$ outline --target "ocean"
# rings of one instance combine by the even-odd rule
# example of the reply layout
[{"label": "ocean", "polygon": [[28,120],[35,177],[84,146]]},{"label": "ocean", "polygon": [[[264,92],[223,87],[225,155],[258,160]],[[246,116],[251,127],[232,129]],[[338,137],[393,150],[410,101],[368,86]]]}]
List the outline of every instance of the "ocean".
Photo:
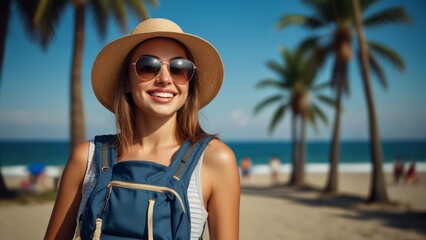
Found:
[{"label": "ocean", "polygon": [[[2,140],[0,143],[0,164],[5,175],[20,175],[25,173],[25,166],[31,163],[43,163],[49,166],[48,175],[54,175],[59,174],[60,169],[65,165],[69,155],[69,143],[65,141],[8,141]],[[287,141],[224,141],[234,150],[238,164],[245,155],[250,158],[253,164],[253,174],[267,174],[269,170],[268,167],[268,162],[272,156],[277,156],[281,161],[282,165],[281,172],[289,172],[291,169],[291,142]],[[406,140],[400,141],[394,140],[392,141],[383,141],[382,144],[384,167],[386,172],[391,171],[393,162],[398,154],[400,155],[407,165],[412,161],[416,162],[418,171],[426,171],[426,140]],[[341,171],[350,172],[365,172],[371,170],[369,145],[368,141],[342,141],[341,145],[340,162],[339,167]],[[306,160],[306,171],[311,172],[324,172],[328,171],[328,167],[330,144],[328,141],[312,141],[307,143]]]}]

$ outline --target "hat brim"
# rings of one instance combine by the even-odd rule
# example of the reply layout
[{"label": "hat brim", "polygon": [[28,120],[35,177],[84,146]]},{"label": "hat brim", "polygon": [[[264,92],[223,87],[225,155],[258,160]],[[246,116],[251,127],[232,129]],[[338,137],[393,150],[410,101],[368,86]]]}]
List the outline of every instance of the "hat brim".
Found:
[{"label": "hat brim", "polygon": [[92,69],[92,86],[95,95],[103,106],[114,113],[113,105],[116,97],[119,84],[121,70],[122,72],[123,63],[131,50],[140,43],[148,39],[159,37],[163,37],[175,39],[185,45],[191,53],[193,58],[194,63],[197,68],[195,77],[199,94],[199,103],[200,109],[210,103],[218,93],[223,81],[224,71],[222,60],[216,49],[208,42],[201,38],[191,34],[175,32],[153,32],[147,33],[132,34],[113,41],[104,47],[95,59]]}]

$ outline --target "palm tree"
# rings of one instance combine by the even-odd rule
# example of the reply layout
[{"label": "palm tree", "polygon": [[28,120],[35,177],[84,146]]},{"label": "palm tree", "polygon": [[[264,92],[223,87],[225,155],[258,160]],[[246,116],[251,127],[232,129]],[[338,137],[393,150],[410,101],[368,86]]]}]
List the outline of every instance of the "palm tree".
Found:
[{"label": "palm tree", "polygon": [[311,96],[318,100],[327,104],[334,104],[334,101],[323,95],[314,93],[318,90],[328,87],[329,83],[318,85],[314,85],[316,69],[309,60],[311,59],[299,47],[295,52],[291,52],[281,47],[280,51],[285,65],[281,65],[279,62],[271,60],[267,62],[267,66],[279,76],[279,79],[266,79],[261,81],[257,84],[257,88],[273,87],[279,90],[280,92],[260,102],[255,108],[254,112],[257,114],[266,107],[275,104],[279,105],[273,116],[269,126],[269,133],[272,133],[278,124],[283,118],[287,109],[291,113],[292,145],[292,157],[293,169],[289,184],[300,188],[304,186],[304,169],[306,142],[306,121],[312,123],[316,129],[316,122],[318,116],[323,122],[328,123],[327,117],[316,103],[311,100]]},{"label": "palm tree", "polygon": [[[12,17],[12,7],[15,5],[20,15],[20,19],[23,22],[28,34],[29,34],[30,39],[33,35],[33,33],[30,22],[28,19],[31,19],[35,12],[34,10],[36,5],[38,4],[38,0],[31,1],[19,0],[11,1],[13,0],[0,0],[0,86],[1,88],[2,71],[5,49],[6,40],[9,26],[9,22]],[[0,198],[10,197],[14,195],[6,186],[4,180],[1,170],[1,161],[0,163]]]},{"label": "palm tree", "polygon": [[365,37],[358,0],[352,0],[356,28],[360,55],[359,59],[361,70],[367,101],[369,122],[370,136],[370,147],[372,150],[372,158],[374,165],[372,177],[372,182],[368,202],[388,202],[388,196],[385,188],[377,188],[377,186],[385,186],[382,165],[382,150],[381,148],[375,108],[369,76],[368,67],[368,60],[369,54]]},{"label": "palm tree", "polygon": [[[326,57],[331,56],[334,60],[331,80],[336,96],[335,116],[330,153],[330,169],[327,184],[324,190],[327,193],[336,193],[338,189],[338,174],[337,167],[339,158],[340,146],[340,133],[342,101],[342,95],[349,94],[348,67],[353,55],[352,50],[352,37],[355,32],[353,10],[352,5],[350,0],[302,0],[306,5],[314,9],[315,13],[311,16],[295,15],[286,15],[281,18],[277,26],[280,30],[290,25],[299,24],[313,30],[332,29],[330,33],[319,37],[315,35],[304,40],[301,44],[303,49],[309,49],[314,52],[316,60],[319,65],[325,62]],[[378,79],[383,87],[387,88],[387,83],[386,76],[381,66],[377,60],[378,56],[389,62],[402,72],[405,67],[403,61],[395,51],[377,42],[369,41],[367,44],[371,53],[368,57],[368,63],[370,66],[370,70]],[[381,10],[368,16],[363,19],[364,26],[371,27],[392,23],[409,23],[411,20],[402,7],[393,7]],[[364,11],[380,0],[360,0],[360,8]],[[376,188],[386,188],[383,185]]]},{"label": "palm tree", "polygon": [[[147,19],[149,16],[143,1],[130,1],[116,0],[112,1],[96,0],[40,0],[33,21],[37,35],[37,39],[43,48],[47,48],[49,43],[55,34],[56,28],[60,20],[61,14],[64,10],[70,1],[74,9],[74,28],[73,32],[74,36],[71,78],[71,88],[70,101],[71,105],[70,112],[70,120],[71,124],[70,128],[71,138],[71,142],[70,147],[73,148],[78,144],[85,140],[84,116],[83,109],[81,87],[81,77],[82,61],[84,41],[86,8],[93,14],[97,31],[103,39],[106,34],[106,27],[109,14],[113,15],[124,31],[127,31],[127,12],[126,7],[134,12],[139,19]],[[158,6],[157,0],[146,0],[151,6]]]}]

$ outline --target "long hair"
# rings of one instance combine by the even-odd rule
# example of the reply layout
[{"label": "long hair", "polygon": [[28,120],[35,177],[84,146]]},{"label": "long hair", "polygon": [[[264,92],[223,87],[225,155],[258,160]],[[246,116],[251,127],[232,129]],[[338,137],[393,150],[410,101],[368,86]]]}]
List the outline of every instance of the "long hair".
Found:
[{"label": "long hair", "polygon": [[[135,104],[130,92],[126,92],[126,86],[129,80],[129,67],[131,58],[138,47],[146,41],[146,40],[137,45],[130,51],[122,65],[117,92],[117,95],[114,102],[114,109],[118,141],[117,143],[120,155],[122,155],[129,150],[133,140],[136,123],[135,122]],[[188,96],[184,104],[177,112],[177,120],[175,132],[175,137],[181,145],[185,140],[189,140],[192,142],[196,142],[202,139],[204,136],[217,137],[216,135],[208,134],[204,131],[200,125],[198,117],[198,113],[200,109],[198,98],[199,94],[197,84],[197,71],[193,78],[189,83]],[[186,53],[189,60],[193,61],[192,55],[185,45],[176,40],[172,39],[182,46]]]}]

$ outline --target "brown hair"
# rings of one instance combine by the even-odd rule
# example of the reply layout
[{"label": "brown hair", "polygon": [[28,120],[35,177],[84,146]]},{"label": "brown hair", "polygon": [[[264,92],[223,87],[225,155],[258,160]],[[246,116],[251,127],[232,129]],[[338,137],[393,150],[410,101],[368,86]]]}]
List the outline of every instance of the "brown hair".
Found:
[{"label": "brown hair", "polygon": [[[115,115],[118,140],[117,144],[118,146],[120,156],[121,155],[128,151],[133,141],[135,122],[135,105],[132,98],[131,93],[126,92],[126,85],[129,78],[129,67],[131,58],[138,47],[146,41],[146,40],[137,45],[130,51],[122,65],[119,84],[118,83],[117,95],[114,102],[114,111]],[[200,109],[198,99],[197,74],[196,72],[194,78],[189,83],[189,90],[187,99],[182,107],[177,112],[177,121],[176,125],[175,136],[179,143],[183,143],[186,139],[192,142],[196,142],[207,136],[218,138],[214,135],[208,134],[201,128],[198,117],[198,113]],[[192,55],[185,45],[174,39],[172,39],[182,46],[186,53],[189,60],[193,61]]]}]

